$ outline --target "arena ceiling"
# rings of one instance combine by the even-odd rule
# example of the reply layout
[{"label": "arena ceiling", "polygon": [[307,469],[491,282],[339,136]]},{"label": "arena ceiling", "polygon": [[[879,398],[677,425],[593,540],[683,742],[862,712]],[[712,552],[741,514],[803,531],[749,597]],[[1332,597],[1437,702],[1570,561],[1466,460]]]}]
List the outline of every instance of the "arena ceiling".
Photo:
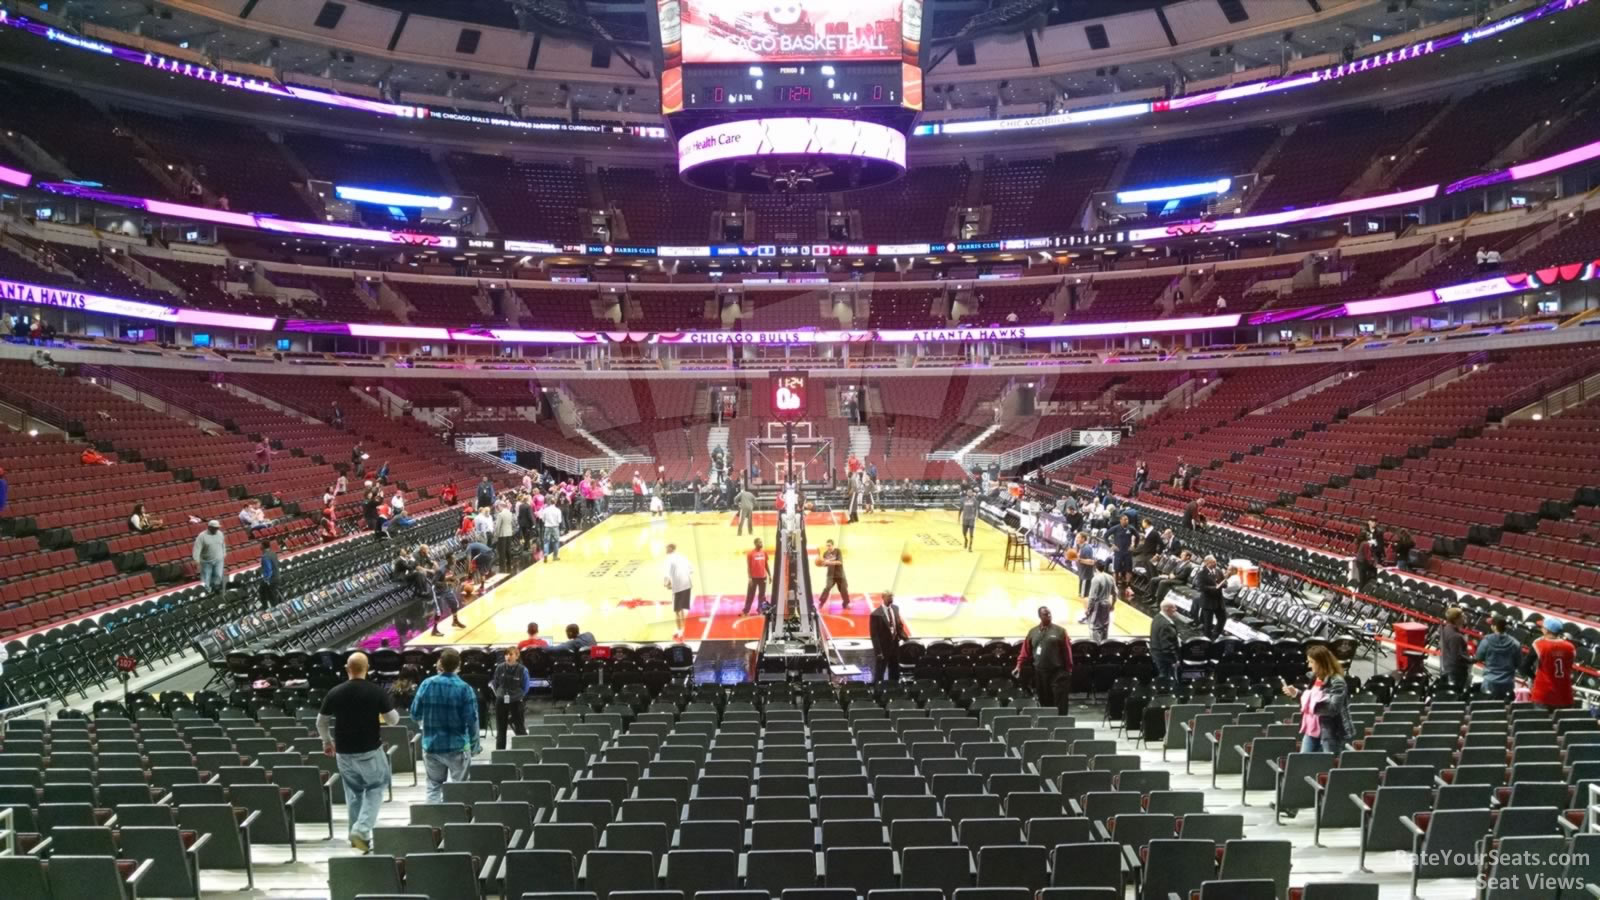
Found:
[{"label": "arena ceiling", "polygon": [[[512,75],[475,68],[469,60],[455,66],[434,65],[277,35],[209,13],[196,4],[148,2],[144,0],[71,0],[64,9],[69,21],[99,25],[204,53],[214,61],[234,60],[270,68],[279,74],[364,86],[397,103],[410,97],[447,98],[468,106],[537,119],[609,112],[637,124],[658,114],[659,99],[648,47],[653,0],[365,0],[396,11],[603,44],[641,61],[632,70],[599,78]],[[986,110],[993,114],[1044,112],[1067,100],[1148,90],[1180,91],[1185,85],[1318,54],[1334,53],[1480,12],[1483,0],[1361,0],[1336,9],[1331,0],[1284,0],[1306,4],[1307,16],[1327,5],[1333,12],[1291,32],[1241,26],[1239,37],[1201,46],[1175,47],[1172,53],[1108,66],[1079,65],[992,77],[957,65],[958,50],[977,41],[1016,38],[1027,32],[1120,13],[1170,6],[1179,0],[927,0],[931,33],[926,53],[929,110]]]}]

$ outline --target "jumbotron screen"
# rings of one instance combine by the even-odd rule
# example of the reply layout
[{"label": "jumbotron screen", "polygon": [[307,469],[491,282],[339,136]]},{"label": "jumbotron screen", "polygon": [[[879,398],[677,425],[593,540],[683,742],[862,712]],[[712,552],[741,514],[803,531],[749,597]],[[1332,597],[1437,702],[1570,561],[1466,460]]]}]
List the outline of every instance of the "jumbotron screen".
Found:
[{"label": "jumbotron screen", "polygon": [[716,63],[769,63],[811,61],[893,61],[902,57],[901,34],[902,0],[695,0],[679,0],[684,61],[686,65]]},{"label": "jumbotron screen", "polygon": [[670,114],[686,109],[712,109],[876,106],[921,108],[921,0],[657,0],[663,57],[662,80],[663,112]]}]

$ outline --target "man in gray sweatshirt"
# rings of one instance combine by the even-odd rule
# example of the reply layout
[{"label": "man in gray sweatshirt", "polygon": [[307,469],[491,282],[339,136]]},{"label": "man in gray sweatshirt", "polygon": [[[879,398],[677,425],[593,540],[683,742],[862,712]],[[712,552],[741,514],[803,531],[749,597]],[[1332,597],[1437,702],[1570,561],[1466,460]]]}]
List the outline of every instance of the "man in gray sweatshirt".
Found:
[{"label": "man in gray sweatshirt", "polygon": [[737,510],[737,527],[736,536],[745,534],[747,528],[753,535],[753,515],[755,504],[755,497],[747,486],[743,486],[734,498],[734,504]]},{"label": "man in gray sweatshirt", "polygon": [[213,519],[207,522],[206,530],[196,536],[193,546],[192,556],[197,566],[201,583],[212,593],[218,593],[223,589],[225,581],[225,558],[226,554],[225,537],[217,520]]}]

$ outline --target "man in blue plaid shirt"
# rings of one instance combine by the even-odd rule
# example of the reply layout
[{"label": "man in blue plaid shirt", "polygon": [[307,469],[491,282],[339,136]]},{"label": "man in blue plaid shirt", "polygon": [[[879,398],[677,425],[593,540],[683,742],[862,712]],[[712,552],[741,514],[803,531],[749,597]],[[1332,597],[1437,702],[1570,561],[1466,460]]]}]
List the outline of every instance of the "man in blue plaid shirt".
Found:
[{"label": "man in blue plaid shirt", "polygon": [[446,781],[459,782],[467,780],[471,756],[480,751],[478,701],[474,689],[459,677],[460,655],[455,649],[445,649],[438,660],[438,674],[425,680],[418,689],[410,709],[411,717],[420,724],[425,771],[427,782],[425,794],[427,803],[443,802],[442,787]]}]

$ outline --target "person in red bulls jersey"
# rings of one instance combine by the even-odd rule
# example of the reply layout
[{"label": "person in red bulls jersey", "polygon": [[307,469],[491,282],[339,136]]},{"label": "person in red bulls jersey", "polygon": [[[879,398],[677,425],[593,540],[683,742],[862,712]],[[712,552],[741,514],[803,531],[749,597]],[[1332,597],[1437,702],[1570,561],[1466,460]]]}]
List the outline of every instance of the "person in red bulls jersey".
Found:
[{"label": "person in red bulls jersey", "polygon": [[1565,709],[1572,706],[1574,699],[1573,685],[1574,681],[1575,646],[1562,636],[1563,622],[1553,617],[1544,620],[1545,635],[1535,641],[1523,664],[1523,674],[1533,676],[1530,701],[1547,709]]},{"label": "person in red bulls jersey", "polygon": [[760,538],[756,538],[753,543],[753,548],[746,553],[748,578],[747,594],[742,614],[749,616],[753,601],[759,598],[761,608],[767,603],[767,582],[769,575],[769,557]]}]

